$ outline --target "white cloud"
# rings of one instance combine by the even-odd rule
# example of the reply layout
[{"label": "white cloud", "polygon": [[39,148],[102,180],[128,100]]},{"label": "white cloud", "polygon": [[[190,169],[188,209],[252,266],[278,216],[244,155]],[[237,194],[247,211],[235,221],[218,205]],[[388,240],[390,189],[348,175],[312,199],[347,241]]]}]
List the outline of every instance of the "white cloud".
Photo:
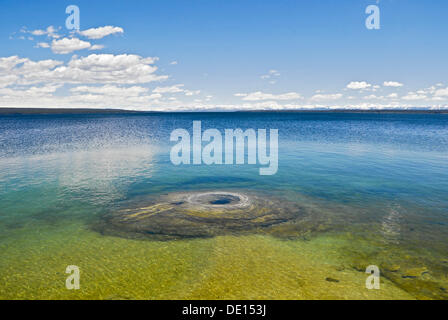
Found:
[{"label": "white cloud", "polygon": [[148,93],[149,89],[144,87],[139,86],[125,87],[120,87],[113,85],[106,85],[102,86],[81,86],[75,87],[70,89],[71,92],[76,93],[89,93],[96,94],[125,96],[129,97],[130,96],[137,96],[144,93]]},{"label": "white cloud", "polygon": [[[265,80],[278,77],[280,76],[280,74],[277,70],[273,69],[270,69],[267,74],[262,75],[260,78],[264,80]],[[271,80],[270,83],[273,84],[277,81],[274,80]]]},{"label": "white cloud", "polygon": [[47,33],[43,30],[32,30],[34,31],[30,31],[30,33],[36,36],[41,36],[46,34]]},{"label": "white cloud", "polygon": [[0,78],[0,88],[8,86],[12,83],[14,83],[19,79],[18,76],[14,75],[6,75],[1,77]]},{"label": "white cloud", "polygon": [[434,95],[437,97],[448,97],[448,87],[444,89],[440,89],[436,90]]},{"label": "white cloud", "polygon": [[100,45],[96,44],[94,45],[92,45],[89,49],[90,51],[95,50],[100,50],[104,48],[104,45]]},{"label": "white cloud", "polygon": [[342,98],[343,95],[339,93],[337,94],[317,94],[312,96],[310,100],[313,101],[325,101],[336,100]]},{"label": "white cloud", "polygon": [[155,93],[177,93],[186,91],[182,88],[185,85],[181,84],[177,84],[177,85],[162,87],[157,87],[152,91]]},{"label": "white cloud", "polygon": [[166,93],[170,94],[179,93],[184,93],[186,97],[187,96],[192,96],[197,95],[202,91],[198,90],[188,90],[183,88],[185,84],[176,84],[176,85],[161,87],[156,87],[153,91],[153,93],[165,94]]},{"label": "white cloud", "polygon": [[[38,77],[44,76],[47,71],[55,68],[63,64],[63,62],[55,60],[50,59],[37,61],[37,62],[26,59],[16,59],[17,65],[12,66],[7,72],[11,74],[15,74],[18,78],[18,83],[15,84],[24,85],[36,83],[52,82],[56,81],[43,81],[40,78],[39,81],[33,82],[28,82],[28,80],[35,76]],[[4,74],[1,71],[0,74]]]},{"label": "white cloud", "polygon": [[200,90],[185,90],[184,92],[186,96],[190,96],[197,95],[200,93]]},{"label": "white cloud", "polygon": [[[153,65],[159,58],[143,58],[137,55],[127,54],[118,55],[106,54],[92,54],[86,57],[72,59],[69,63],[67,70],[60,70],[66,80],[73,79],[72,82],[97,83],[124,83],[128,84],[139,83],[146,83],[154,81],[166,80],[168,76],[158,76],[153,73],[158,69]],[[59,70],[55,69],[56,76]]]},{"label": "white cloud", "polygon": [[66,54],[70,53],[74,51],[90,48],[91,47],[91,43],[75,38],[62,38],[64,39],[57,40],[53,40],[51,44],[51,48],[54,53],[59,54]]},{"label": "white cloud", "polygon": [[66,98],[70,103],[81,103],[94,104],[100,107],[122,106],[120,108],[131,106],[135,107],[143,105],[150,105],[153,101],[157,101],[163,96],[159,94],[148,94],[149,88],[138,86],[127,87],[111,85],[105,85],[103,86],[80,86],[70,89],[70,91],[73,95]]},{"label": "white cloud", "polygon": [[174,61],[170,62],[170,65],[176,65],[179,63],[177,61]]},{"label": "white cloud", "polygon": [[286,93],[277,95],[268,93],[264,93],[260,91],[256,91],[258,92],[247,93],[249,94],[239,93],[235,94],[235,96],[239,97],[243,97],[242,100],[247,101],[253,101],[272,100],[289,100],[302,99],[302,97],[299,93],[293,92]]},{"label": "white cloud", "polygon": [[358,82],[360,81],[351,81],[346,87],[349,89],[355,90],[359,90],[366,89],[372,86],[372,85],[364,81]]},{"label": "white cloud", "polygon": [[[400,109],[411,109],[416,108],[415,104],[366,102],[358,104],[326,104],[319,103],[311,104],[282,103],[275,101],[267,101],[245,102],[241,104],[212,104],[200,99],[187,103],[172,97],[163,98],[160,94],[149,94],[143,87],[109,86],[81,86],[74,88],[71,96],[51,95],[55,88],[36,87],[31,90],[20,90],[5,92],[0,91],[0,106],[17,107],[35,107],[58,108],[62,107],[73,108],[116,108],[132,110],[175,111],[205,111],[222,110],[226,111],[245,110],[315,110],[358,109],[362,110],[385,109],[393,110]],[[448,110],[448,104],[429,105],[429,109],[438,110]]]},{"label": "white cloud", "polygon": [[44,42],[40,42],[36,44],[36,47],[39,48],[49,48],[50,46],[48,43]]},{"label": "white cloud", "polygon": [[121,27],[107,26],[103,26],[105,27],[101,27],[88,29],[84,31],[81,31],[78,33],[90,39],[100,39],[106,36],[117,33],[123,33],[124,31]]},{"label": "white cloud", "polygon": [[427,96],[425,95],[418,94],[411,92],[410,91],[407,95],[402,97],[403,100],[415,101],[416,100],[422,100],[427,99]]},{"label": "white cloud", "polygon": [[384,96],[377,96],[373,94],[371,95],[365,96],[364,98],[365,100],[380,99],[384,99]]},{"label": "white cloud", "polygon": [[402,87],[403,85],[402,83],[394,81],[385,81],[383,84],[383,86],[388,87]]},{"label": "white cloud", "polygon": [[21,30],[22,33],[27,33],[31,34],[35,36],[42,36],[47,35],[48,37],[56,39],[60,37],[61,36],[57,34],[57,30],[54,26],[50,26],[45,29],[46,30],[39,29],[28,31],[26,28]]},{"label": "white cloud", "polygon": [[420,95],[431,95],[436,93],[437,89],[437,87],[436,86],[432,86],[430,87],[418,90],[414,93],[416,93]]},{"label": "white cloud", "polygon": [[39,87],[35,86],[23,89],[0,88],[0,95],[3,99],[14,98],[25,99],[30,98],[51,97],[52,95],[61,85],[56,85],[47,85]]},{"label": "white cloud", "polygon": [[65,84],[69,83],[80,84],[110,84],[114,83],[119,84],[127,84],[148,83],[154,81],[158,81],[167,80],[167,76],[154,74],[157,68],[154,64],[158,59],[153,57],[143,58],[141,56],[128,54],[119,55],[105,54],[92,54],[85,57],[74,57],[67,63],[55,60],[49,60],[33,61],[27,58],[20,58],[16,56],[4,58],[0,58],[0,78],[13,75],[17,78],[8,85],[28,85],[40,83],[56,83]]}]

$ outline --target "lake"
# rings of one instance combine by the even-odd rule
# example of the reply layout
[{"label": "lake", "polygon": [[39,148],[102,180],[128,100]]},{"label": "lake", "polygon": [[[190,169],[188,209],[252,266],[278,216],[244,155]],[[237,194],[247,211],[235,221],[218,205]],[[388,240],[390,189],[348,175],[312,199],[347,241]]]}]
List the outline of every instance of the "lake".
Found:
[{"label": "lake", "polygon": [[[289,113],[237,112],[233,113],[177,113],[42,115],[0,115],[0,299],[448,299],[448,114],[318,113]],[[180,127],[192,132],[193,121],[201,121],[203,129],[278,129],[278,171],[272,175],[259,175],[260,165],[174,165],[170,160],[171,132]],[[80,290],[67,290],[65,286],[68,265],[77,265],[80,271]],[[366,288],[366,267],[374,265],[380,270],[380,290]],[[206,193],[209,204],[195,209],[182,207],[185,199]],[[253,202],[231,213],[225,208],[246,197]],[[142,220],[129,221],[129,212],[142,215]],[[210,202],[220,208],[216,217]]]}]

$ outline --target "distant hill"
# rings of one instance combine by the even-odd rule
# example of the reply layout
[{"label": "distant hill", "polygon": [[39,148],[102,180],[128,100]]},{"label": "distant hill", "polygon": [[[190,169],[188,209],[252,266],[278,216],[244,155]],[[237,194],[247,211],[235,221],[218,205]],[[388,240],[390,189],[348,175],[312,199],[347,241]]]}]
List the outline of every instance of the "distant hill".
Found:
[{"label": "distant hill", "polygon": [[43,115],[48,114],[125,114],[140,113],[139,111],[135,111],[116,109],[75,109],[53,108],[0,108],[0,115],[26,115],[39,114]]},{"label": "distant hill", "polygon": [[[118,109],[80,109],[58,108],[0,108],[0,115],[29,115],[72,114],[134,114],[157,113],[164,113],[159,111],[138,111]],[[246,110],[240,111],[236,110],[235,112],[245,112],[249,113],[253,112],[266,113],[373,113],[396,114],[414,114],[418,113],[431,114],[448,114],[448,110],[416,110],[418,109],[410,110],[360,110],[355,109],[351,110],[343,109],[334,109],[332,110]],[[177,112],[178,113],[203,113],[230,112],[228,111],[222,111],[216,110],[214,111],[208,111],[204,112],[198,111],[191,111]],[[177,113],[175,112],[168,112],[171,113]]]},{"label": "distant hill", "polygon": [[242,111],[245,112],[255,112],[278,113],[372,113],[395,114],[448,114],[448,110],[436,110],[414,109],[401,110],[397,109],[373,109],[369,110],[353,109],[339,109],[317,110],[312,110],[306,109],[308,110],[272,110],[256,111],[258,110],[250,111]]}]

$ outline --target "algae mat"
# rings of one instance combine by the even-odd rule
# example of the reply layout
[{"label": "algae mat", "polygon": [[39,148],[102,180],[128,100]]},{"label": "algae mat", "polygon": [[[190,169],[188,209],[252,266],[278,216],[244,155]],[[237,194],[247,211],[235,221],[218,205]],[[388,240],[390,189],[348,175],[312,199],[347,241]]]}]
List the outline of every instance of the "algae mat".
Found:
[{"label": "algae mat", "polygon": [[[264,235],[220,236],[214,238],[171,241],[145,241],[106,236],[91,231],[85,225],[73,223],[70,227],[52,227],[30,228],[26,237],[13,237],[1,247],[0,277],[2,281],[0,299],[294,299],[410,299],[415,298],[383,277],[381,290],[366,290],[365,285],[366,274],[351,268],[341,268],[340,255],[350,241],[342,238],[321,235],[308,240],[283,240]],[[70,264],[78,265],[81,271],[81,289],[69,291],[65,287],[65,267]]]}]

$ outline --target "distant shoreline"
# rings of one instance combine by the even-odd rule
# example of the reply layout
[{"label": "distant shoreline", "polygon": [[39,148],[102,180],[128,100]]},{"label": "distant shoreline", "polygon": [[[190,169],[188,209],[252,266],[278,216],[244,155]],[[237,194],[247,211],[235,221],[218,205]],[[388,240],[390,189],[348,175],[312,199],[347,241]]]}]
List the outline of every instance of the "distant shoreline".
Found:
[{"label": "distant shoreline", "polygon": [[0,115],[47,115],[80,114],[140,114],[173,113],[244,113],[350,113],[383,114],[448,114],[448,110],[426,110],[422,109],[418,110],[394,110],[386,109],[370,110],[348,109],[316,110],[246,110],[224,111],[214,110],[216,111],[139,111],[119,109],[78,109],[56,108],[0,108]]}]

